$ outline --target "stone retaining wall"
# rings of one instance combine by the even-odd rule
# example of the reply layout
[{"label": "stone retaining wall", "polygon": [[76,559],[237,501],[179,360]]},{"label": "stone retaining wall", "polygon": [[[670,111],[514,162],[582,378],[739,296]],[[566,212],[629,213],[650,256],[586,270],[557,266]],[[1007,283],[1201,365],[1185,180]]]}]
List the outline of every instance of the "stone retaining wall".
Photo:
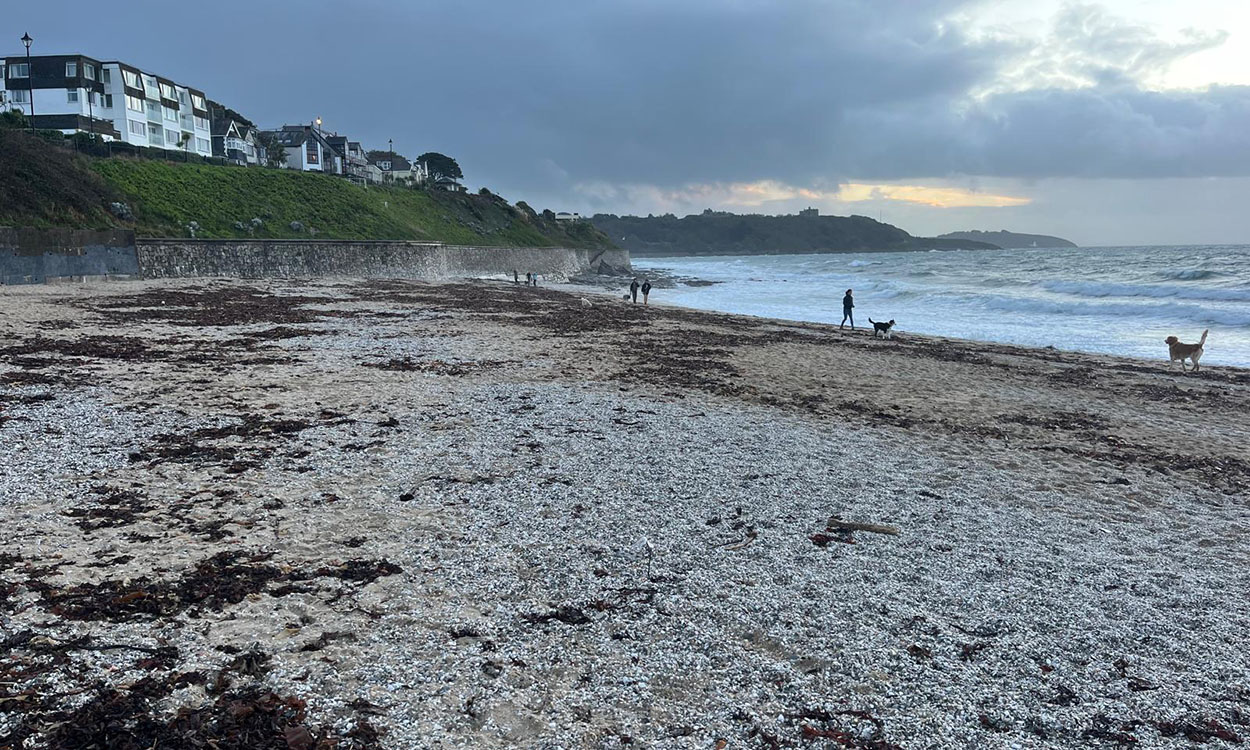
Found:
[{"label": "stone retaining wall", "polygon": [[590,272],[629,271],[628,251],[555,248],[482,247],[394,241],[215,240],[142,239],[137,242],[138,261],[143,278],[219,276],[261,278],[344,276],[369,277],[447,278],[456,277],[533,272],[555,280]]},{"label": "stone retaining wall", "polygon": [[535,273],[551,281],[589,273],[629,273],[630,263],[628,251],[555,248],[482,247],[395,241],[135,239],[132,232],[96,232],[77,230],[0,229],[0,284],[39,283],[58,279],[120,276],[150,278],[195,277],[300,278],[331,276],[413,278],[430,279]]}]

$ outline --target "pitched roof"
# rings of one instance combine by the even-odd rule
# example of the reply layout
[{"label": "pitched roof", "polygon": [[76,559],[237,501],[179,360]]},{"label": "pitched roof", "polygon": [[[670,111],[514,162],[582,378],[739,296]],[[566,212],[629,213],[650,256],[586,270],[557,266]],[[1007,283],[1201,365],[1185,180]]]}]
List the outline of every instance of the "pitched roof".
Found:
[{"label": "pitched roof", "polygon": [[[384,152],[374,157],[370,157],[368,162],[386,171],[410,171],[413,165],[404,157],[398,154],[391,154]],[[391,165],[389,170],[382,167],[382,163],[389,161]]]}]

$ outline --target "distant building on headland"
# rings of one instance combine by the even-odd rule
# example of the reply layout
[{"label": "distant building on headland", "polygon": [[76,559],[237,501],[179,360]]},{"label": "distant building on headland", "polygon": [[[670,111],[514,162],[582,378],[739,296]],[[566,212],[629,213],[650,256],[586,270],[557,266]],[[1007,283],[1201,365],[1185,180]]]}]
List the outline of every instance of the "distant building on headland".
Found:
[{"label": "distant building on headland", "polygon": [[562,212],[555,213],[555,219],[558,221],[578,221],[582,218],[579,213]]},{"label": "distant building on headland", "polygon": [[17,110],[30,117],[35,128],[60,131],[64,134],[87,133],[137,146],[187,152],[206,157],[212,156],[210,117],[204,92],[118,61],[101,61],[78,54],[35,56],[11,56],[0,59],[0,97],[5,109]]},{"label": "distant building on headland", "polygon": [[809,207],[799,211],[797,215],[804,217],[815,217],[819,216],[819,212],[817,208]]}]

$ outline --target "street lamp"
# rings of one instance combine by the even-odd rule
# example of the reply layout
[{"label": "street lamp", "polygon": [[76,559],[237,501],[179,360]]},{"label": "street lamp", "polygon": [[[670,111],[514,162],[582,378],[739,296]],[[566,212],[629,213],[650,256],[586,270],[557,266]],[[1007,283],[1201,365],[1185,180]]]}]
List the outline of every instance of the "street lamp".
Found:
[{"label": "street lamp", "polygon": [[29,128],[33,133],[33,123],[35,114],[35,110],[33,96],[33,78],[30,60],[30,48],[33,40],[28,33],[25,33],[21,39],[26,49],[28,90],[31,120],[29,124]]},{"label": "street lamp", "polygon": [[388,138],[388,144],[389,160],[387,174],[388,181],[393,182],[394,180],[395,157],[393,147],[393,140]]}]

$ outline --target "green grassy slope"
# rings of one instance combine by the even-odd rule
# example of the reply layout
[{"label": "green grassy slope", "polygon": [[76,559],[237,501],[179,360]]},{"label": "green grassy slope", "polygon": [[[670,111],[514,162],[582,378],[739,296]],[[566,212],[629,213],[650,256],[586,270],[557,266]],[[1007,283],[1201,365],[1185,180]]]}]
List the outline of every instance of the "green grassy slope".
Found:
[{"label": "green grassy slope", "polygon": [[[92,169],[131,200],[139,234],[153,236],[186,236],[186,225],[193,220],[200,226],[196,236],[292,238],[314,236],[323,239],[394,239],[440,241],[445,243],[532,246],[602,246],[607,239],[589,226],[569,228],[514,208],[498,197],[418,191],[404,188],[363,187],[336,177],[288,170],[228,167],[123,159],[93,161]],[[259,228],[251,229],[253,217],[264,222]],[[305,225],[303,230],[290,228],[293,221]]]},{"label": "green grassy slope", "polygon": [[[567,224],[549,219],[524,207],[514,207],[498,196],[419,191],[405,188],[363,187],[334,176],[275,169],[228,167],[125,158],[87,159],[12,130],[0,132],[0,226],[132,227],[139,236],[187,237],[190,222],[198,224],[197,236],[209,238],[245,237],[438,241],[450,244],[520,246],[611,247],[609,239],[587,222]],[[127,202],[133,213],[133,221],[120,221],[107,209],[111,201]],[[304,228],[291,228],[296,221]]]},{"label": "green grassy slope", "polygon": [[88,169],[86,159],[71,152],[51,147],[40,140],[15,131],[0,129],[0,226],[64,227],[102,229],[118,225],[107,209],[109,202],[125,200],[124,196],[99,176]]}]

